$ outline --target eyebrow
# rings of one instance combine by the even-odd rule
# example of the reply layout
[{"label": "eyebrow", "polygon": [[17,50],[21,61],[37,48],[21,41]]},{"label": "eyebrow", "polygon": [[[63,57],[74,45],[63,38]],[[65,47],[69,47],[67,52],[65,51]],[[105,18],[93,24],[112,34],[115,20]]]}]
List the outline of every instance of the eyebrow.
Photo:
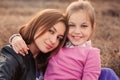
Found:
[{"label": "eyebrow", "polygon": [[84,21],[82,24],[86,24]]},{"label": "eyebrow", "polygon": [[71,24],[75,24],[76,23],[71,21],[67,23],[69,24],[67,25]]},{"label": "eyebrow", "polygon": [[81,23],[84,24],[88,24],[85,22]]},{"label": "eyebrow", "polygon": [[75,24],[71,22],[70,22],[67,24]]},{"label": "eyebrow", "polygon": [[57,32],[56,28],[53,26],[53,29]]}]

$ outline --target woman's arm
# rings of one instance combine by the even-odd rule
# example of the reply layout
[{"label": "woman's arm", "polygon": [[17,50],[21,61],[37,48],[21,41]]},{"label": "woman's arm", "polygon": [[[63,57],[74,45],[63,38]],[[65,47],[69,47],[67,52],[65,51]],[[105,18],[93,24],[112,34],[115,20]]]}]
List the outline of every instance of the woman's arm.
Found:
[{"label": "woman's arm", "polygon": [[100,54],[100,50],[96,48],[92,48],[89,52],[87,58],[86,57],[86,62],[84,66],[83,75],[82,80],[98,80],[101,70],[101,65]]},{"label": "woman's arm", "polygon": [[9,42],[12,46],[16,53],[19,53],[24,56],[27,54],[28,54],[28,52],[29,48],[27,46],[25,42],[22,38],[20,34],[14,34],[10,37]]}]

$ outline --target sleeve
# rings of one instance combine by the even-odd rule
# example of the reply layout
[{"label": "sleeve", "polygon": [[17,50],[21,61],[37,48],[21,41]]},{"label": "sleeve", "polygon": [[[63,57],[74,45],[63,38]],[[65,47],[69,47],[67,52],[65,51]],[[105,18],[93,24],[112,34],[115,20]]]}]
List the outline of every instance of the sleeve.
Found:
[{"label": "sleeve", "polygon": [[101,70],[101,65],[100,54],[100,50],[96,48],[92,48],[92,50],[89,50],[86,60],[84,67],[82,80],[98,80]]},{"label": "sleeve", "polygon": [[22,38],[20,34],[13,34],[9,39],[9,43],[12,44],[12,41],[14,37],[18,36]]},{"label": "sleeve", "polygon": [[18,69],[18,73],[20,70],[18,68],[18,63],[15,58],[11,55],[6,55],[8,56],[1,55],[0,58],[0,80],[13,80],[14,79],[16,74],[15,74]]}]

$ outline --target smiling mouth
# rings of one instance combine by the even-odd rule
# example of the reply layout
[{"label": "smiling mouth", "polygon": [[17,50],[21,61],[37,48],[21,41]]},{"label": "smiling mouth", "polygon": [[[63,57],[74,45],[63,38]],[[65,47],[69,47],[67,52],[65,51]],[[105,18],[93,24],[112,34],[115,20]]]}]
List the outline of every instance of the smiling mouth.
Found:
[{"label": "smiling mouth", "polygon": [[45,43],[47,49],[51,49],[52,47],[53,46],[47,43]]},{"label": "smiling mouth", "polygon": [[72,36],[74,40],[78,40],[77,41],[81,39],[83,37],[77,36]]}]

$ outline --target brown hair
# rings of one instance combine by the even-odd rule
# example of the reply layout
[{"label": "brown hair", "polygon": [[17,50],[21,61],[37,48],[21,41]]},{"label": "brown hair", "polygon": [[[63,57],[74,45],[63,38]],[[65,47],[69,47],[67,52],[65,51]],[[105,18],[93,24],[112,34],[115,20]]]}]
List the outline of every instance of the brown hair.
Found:
[{"label": "brown hair", "polygon": [[93,6],[89,3],[91,2],[87,1],[79,0],[80,1],[76,1],[72,3],[68,6],[66,12],[68,20],[70,16],[75,12],[82,10],[84,11],[89,15],[92,27],[94,26],[95,20],[95,12]]},{"label": "brown hair", "polygon": [[68,31],[68,27],[67,22],[68,24],[66,17],[60,12],[54,9],[46,9],[42,11],[40,11],[34,18],[33,17],[31,21],[26,24],[22,27],[21,28],[19,32],[24,40],[25,40],[26,44],[29,44],[33,42],[34,40],[34,36],[38,29],[39,31],[39,28],[43,28],[42,29],[40,33],[37,37],[39,37],[47,31],[57,23],[59,22],[63,22],[64,23],[66,27],[66,31],[65,31],[63,40],[61,41],[60,42],[57,48],[56,48],[52,51],[46,54],[44,54],[40,53],[37,58],[37,60],[40,64],[40,68],[39,66],[40,69],[47,64],[48,60],[48,59],[53,53],[57,53],[57,52],[63,45],[66,39],[66,38]]}]

